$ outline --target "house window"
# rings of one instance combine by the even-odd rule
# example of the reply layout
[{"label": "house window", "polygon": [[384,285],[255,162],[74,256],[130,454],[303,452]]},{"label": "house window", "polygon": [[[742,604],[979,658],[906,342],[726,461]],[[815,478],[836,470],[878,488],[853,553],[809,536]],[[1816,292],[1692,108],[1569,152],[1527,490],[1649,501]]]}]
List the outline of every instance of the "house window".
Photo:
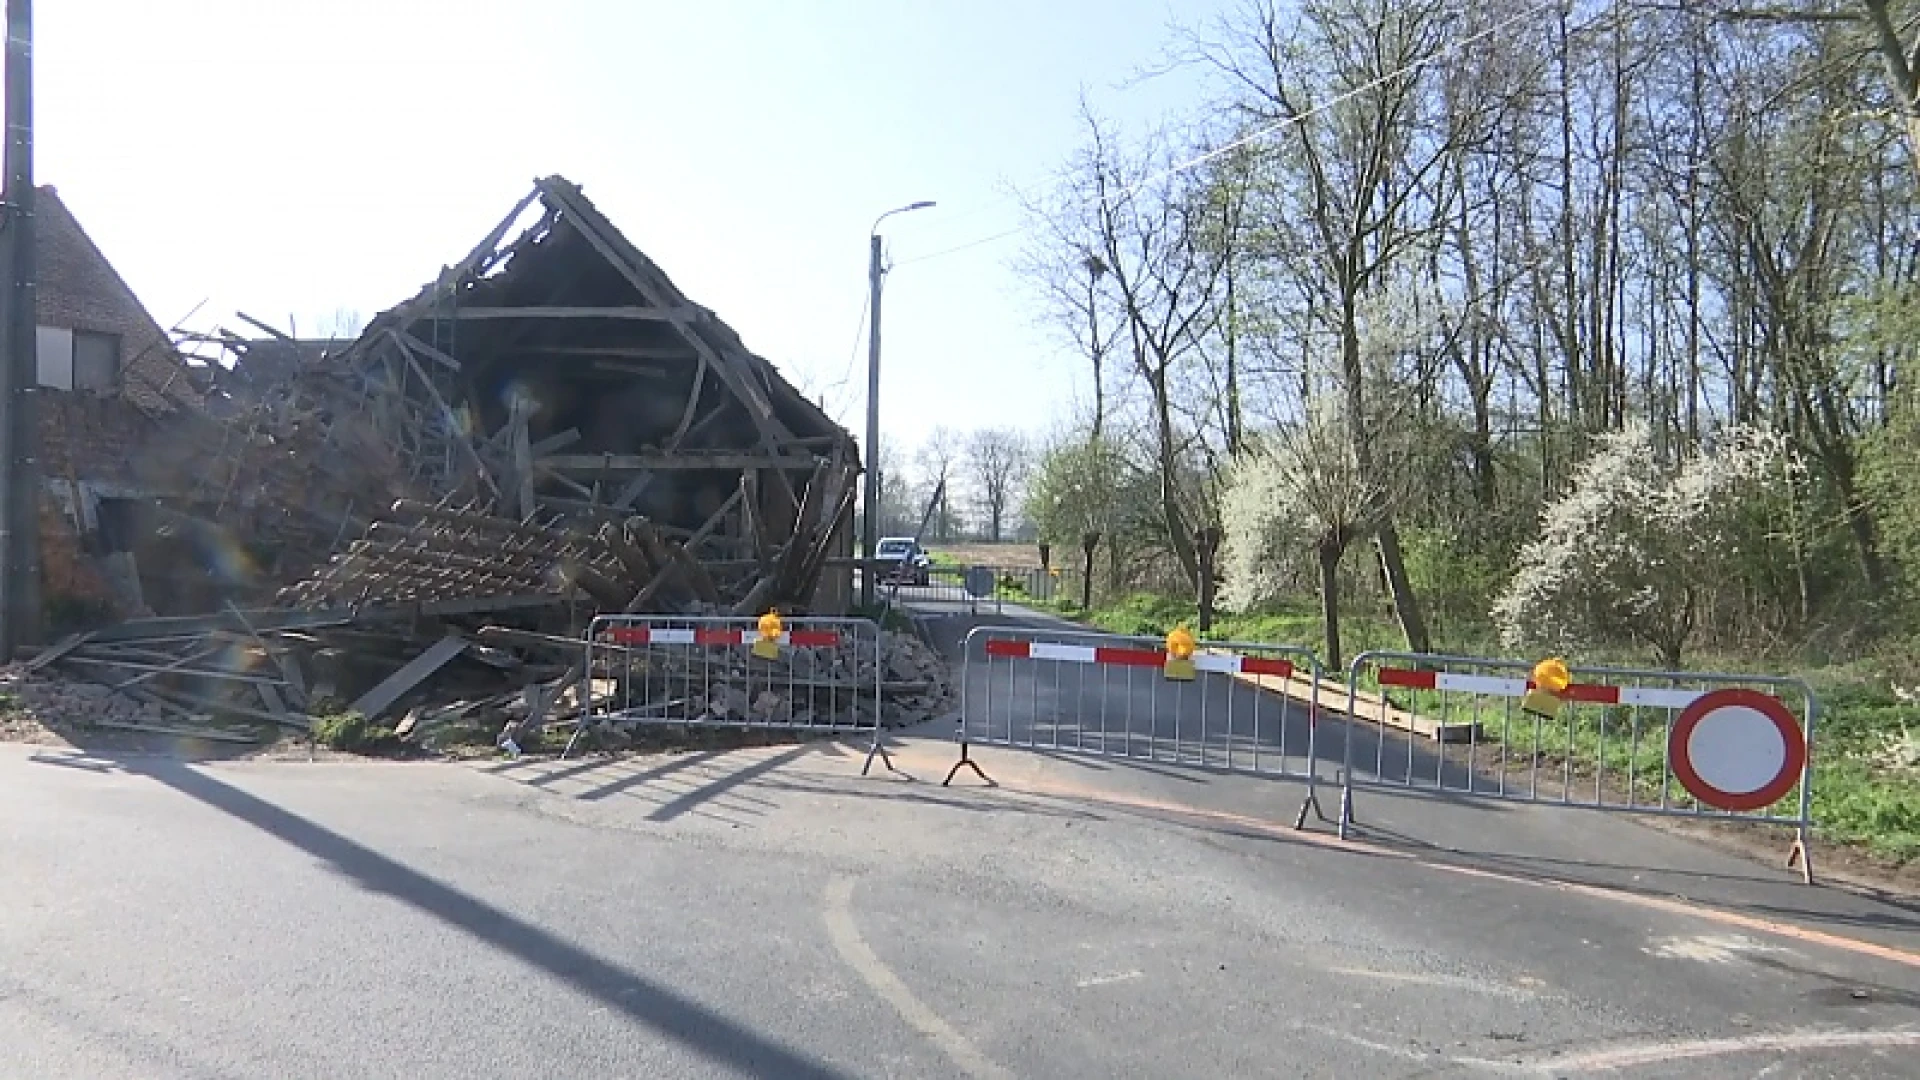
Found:
[{"label": "house window", "polygon": [[72,369],[73,389],[103,393],[112,393],[118,388],[120,371],[120,339],[118,335],[88,331],[74,331],[73,336]]},{"label": "house window", "polygon": [[41,326],[36,328],[36,349],[38,384],[44,388],[70,390],[74,387],[74,334],[71,330]]}]

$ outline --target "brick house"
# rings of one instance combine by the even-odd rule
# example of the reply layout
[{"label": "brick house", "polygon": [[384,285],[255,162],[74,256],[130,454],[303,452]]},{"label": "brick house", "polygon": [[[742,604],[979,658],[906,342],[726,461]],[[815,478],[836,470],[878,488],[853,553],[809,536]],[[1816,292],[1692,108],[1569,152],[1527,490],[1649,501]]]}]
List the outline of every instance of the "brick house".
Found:
[{"label": "brick house", "polygon": [[38,188],[35,219],[38,280],[36,309],[41,471],[45,487],[41,515],[43,581],[48,623],[53,630],[152,607],[145,593],[167,561],[163,554],[150,560],[167,530],[154,528],[153,515],[160,501],[185,489],[181,470],[189,465],[188,447],[205,422],[200,396],[171,340],[50,186]]}]

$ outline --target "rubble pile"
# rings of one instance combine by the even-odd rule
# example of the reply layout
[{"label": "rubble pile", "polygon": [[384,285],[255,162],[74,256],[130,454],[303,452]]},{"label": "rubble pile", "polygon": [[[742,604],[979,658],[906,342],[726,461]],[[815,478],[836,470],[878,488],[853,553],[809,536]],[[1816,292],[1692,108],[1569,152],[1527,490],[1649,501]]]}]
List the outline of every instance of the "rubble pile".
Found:
[{"label": "rubble pile", "polygon": [[78,679],[71,679],[17,665],[0,670],[0,736],[25,741],[38,741],[43,734],[57,734],[78,727],[194,737],[225,742],[255,742],[257,737],[250,731],[225,729],[206,722],[180,728],[168,726],[166,713],[160,705],[115,692],[109,685]]},{"label": "rubble pile", "polygon": [[[912,634],[884,633],[879,644],[878,671],[872,639],[848,638],[835,647],[785,650],[775,659],[760,658],[743,646],[696,652],[673,646],[596,646],[590,676],[573,685],[551,684],[529,698],[547,704],[546,720],[561,723],[580,717],[580,702],[592,696],[591,738],[600,746],[624,747],[642,728],[664,724],[791,728],[808,732],[872,727],[899,728],[920,724],[945,712],[953,692],[942,658]],[[539,704],[519,711],[502,734],[517,743],[533,734],[542,717]]]},{"label": "rubble pile", "polygon": [[619,747],[641,726],[664,724],[834,729],[912,726],[942,713],[952,694],[942,659],[912,634],[882,633],[876,674],[873,638],[849,635],[835,648],[785,650],[777,660],[754,658],[748,648],[595,648],[590,659],[582,637],[487,622],[501,613],[468,612],[469,603],[449,602],[432,618],[433,605],[395,608],[227,611],[213,617],[137,619],[70,638],[0,676],[0,702],[18,699],[23,710],[70,727],[112,728],[231,741],[267,741],[281,733],[335,742],[343,729],[348,747],[389,739],[434,750],[460,744],[535,746],[542,735],[588,726],[600,746]]},{"label": "rubble pile", "polygon": [[[191,483],[169,521],[190,524],[210,588],[190,604],[70,637],[31,657],[32,683],[92,684],[48,705],[103,722],[187,728],[262,739],[283,731],[335,743],[517,740],[605,714],[609,694],[630,694],[630,681],[589,660],[582,633],[599,612],[745,617],[843,610],[853,577],[853,504],[861,463],[853,437],[674,283],[563,177],[545,177],[468,254],[345,343],[302,340],[250,319],[266,340],[224,332],[192,339],[209,432],[182,471]],[[915,723],[939,709],[947,691],[944,669],[920,643],[889,634],[878,662],[848,652],[778,690],[729,675],[696,694],[653,704],[666,722],[817,726]],[[701,671],[726,671],[744,657],[729,655]]]}]

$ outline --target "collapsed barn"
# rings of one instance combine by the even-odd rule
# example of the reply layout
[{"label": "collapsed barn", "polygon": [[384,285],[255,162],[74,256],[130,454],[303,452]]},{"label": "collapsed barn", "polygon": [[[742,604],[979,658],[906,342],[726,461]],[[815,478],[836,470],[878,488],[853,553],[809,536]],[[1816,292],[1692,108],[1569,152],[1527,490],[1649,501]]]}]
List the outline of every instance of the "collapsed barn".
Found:
[{"label": "collapsed barn", "polygon": [[508,718],[523,728],[589,697],[573,643],[594,612],[755,615],[767,611],[841,613],[850,585],[852,504],[860,465],[854,440],[709,311],[692,303],[565,178],[548,177],[468,254],[346,344],[224,332],[193,339],[207,412],[221,430],[215,450],[190,471],[202,549],[227,553],[233,591],[218,613],[133,621],[66,640],[35,659],[109,680],[148,717],[227,715],[305,727],[317,712],[345,708],[374,717],[413,708],[408,720]]}]

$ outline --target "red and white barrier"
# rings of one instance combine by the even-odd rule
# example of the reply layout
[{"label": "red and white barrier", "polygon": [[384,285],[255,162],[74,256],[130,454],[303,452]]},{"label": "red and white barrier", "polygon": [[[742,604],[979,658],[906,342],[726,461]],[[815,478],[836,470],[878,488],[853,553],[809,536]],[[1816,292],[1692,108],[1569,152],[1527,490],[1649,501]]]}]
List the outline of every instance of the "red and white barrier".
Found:
[{"label": "red and white barrier", "polygon": [[[1040,660],[1095,665],[1153,668],[1165,668],[1169,658],[1167,651],[1146,648],[1082,645],[990,638],[985,643],[986,655],[993,658]],[[1190,659],[1195,671],[1237,675],[1265,675],[1285,678],[1292,675],[1295,666],[1286,659],[1219,653],[1196,652]]]}]

